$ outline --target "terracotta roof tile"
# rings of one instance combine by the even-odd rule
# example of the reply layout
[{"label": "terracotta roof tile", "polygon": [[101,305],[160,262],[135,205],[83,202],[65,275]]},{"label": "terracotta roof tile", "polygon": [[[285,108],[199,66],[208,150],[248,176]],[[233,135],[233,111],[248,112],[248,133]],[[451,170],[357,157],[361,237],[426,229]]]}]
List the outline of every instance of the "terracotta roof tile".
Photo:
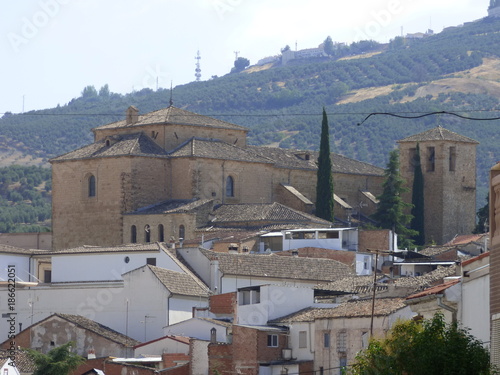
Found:
[{"label": "terracotta roof tile", "polygon": [[141,251],[148,252],[159,251],[164,250],[159,243],[150,243],[148,244],[127,244],[116,246],[111,247],[90,246],[84,245],[76,248],[64,249],[48,251],[47,254],[51,255],[64,254],[91,253],[103,253],[130,252],[137,252]]},{"label": "terracotta roof tile", "polygon": [[255,152],[250,148],[241,148],[219,140],[211,140],[196,138],[193,137],[179,146],[168,155],[173,158],[182,157],[192,157],[218,159],[243,161],[250,162],[271,164],[273,162]]},{"label": "terracotta roof tile", "polygon": [[480,143],[470,138],[456,133],[446,129],[440,126],[437,127],[418,134],[412,135],[403,139],[398,141],[398,143],[409,142],[437,141],[443,140],[450,141],[466,143],[472,143],[477,144]]},{"label": "terracotta roof tile", "polygon": [[[456,272],[456,265],[446,267],[440,266],[435,270],[420,276],[406,277],[399,277],[392,280],[395,290],[400,289],[399,292],[406,296],[429,287],[437,283],[442,283],[446,277],[455,276]],[[328,290],[352,294],[365,294],[372,293],[373,289],[373,276],[359,276],[355,275],[326,284],[320,284],[315,287],[319,289]],[[385,293],[394,293],[390,291],[389,284],[383,281],[386,276],[380,275],[377,279],[377,292],[379,297]]]},{"label": "terracotta roof tile", "polygon": [[422,249],[419,253],[429,257],[433,257],[447,252],[450,251],[456,250],[456,246],[448,246],[442,245],[444,246],[436,246],[428,247],[424,249]]},{"label": "terracotta roof tile", "polygon": [[293,280],[304,280],[320,282],[337,280],[345,277],[351,274],[351,268],[343,263],[333,260],[327,259],[279,256],[274,254],[238,254],[220,253],[200,248],[199,251],[203,253],[208,259],[216,259],[219,263],[219,268],[222,273],[228,275],[241,275],[257,277],[280,278],[287,278]]},{"label": "terracotta roof tile", "polygon": [[428,288],[418,293],[416,293],[407,297],[407,300],[410,300],[422,297],[441,294],[447,289],[457,284],[461,281],[460,279],[456,279],[439,285]]},{"label": "terracotta roof tile", "polygon": [[[341,318],[346,318],[367,317],[371,316],[372,308],[372,300],[369,299],[365,300],[357,300],[345,302],[334,308],[307,308],[286,316],[272,320],[267,323],[274,324],[300,322],[309,322],[318,319]],[[374,316],[387,316],[405,307],[406,305],[403,298],[384,298],[384,299],[375,299],[375,305]]]},{"label": "terracotta roof tile", "polygon": [[248,131],[245,127],[230,123],[211,117],[198,114],[179,108],[172,106],[138,116],[138,121],[133,124],[127,124],[125,120],[120,121],[100,126],[93,129],[93,130],[97,130],[132,127],[138,127],[153,124],[180,125],[186,125],[202,127],[206,127],[241,130]]},{"label": "terracotta roof tile", "polygon": [[488,232],[483,234],[479,234],[461,235],[457,236],[452,240],[445,244],[444,246],[455,246],[468,244],[472,242],[477,242],[481,240],[486,236],[489,236]]},{"label": "terracotta roof tile", "polygon": [[[22,373],[33,373],[36,369],[35,363],[28,354],[27,350],[19,349],[15,349],[15,365],[18,370]],[[5,359],[6,360],[10,359],[10,354],[9,350],[5,349],[0,349],[0,363],[5,363]]]},{"label": "terracotta roof tile", "polygon": [[103,139],[81,148],[51,159],[50,162],[56,162],[70,160],[74,160],[96,158],[101,158],[123,156],[137,156],[160,157],[166,157],[167,153],[147,136],[142,133],[136,133],[132,134],[126,134],[113,136],[115,142],[111,142],[109,146],[106,144],[106,140]]},{"label": "terracotta roof tile", "polygon": [[80,327],[97,334],[107,339],[118,343],[125,346],[134,346],[140,343],[136,340],[135,340],[108,327],[97,322],[79,315],[57,313],[51,316],[57,316]]},{"label": "terracotta roof tile", "polygon": [[215,218],[212,222],[213,225],[220,225],[224,223],[247,222],[255,222],[259,221],[280,223],[288,222],[301,223],[316,223],[322,226],[331,226],[331,223],[327,221],[310,214],[290,208],[279,203],[275,202],[267,204],[241,204],[221,205],[214,210]]},{"label": "terracotta roof tile", "polygon": [[199,280],[195,276],[191,274],[178,272],[154,266],[148,264],[148,266],[162,284],[173,294],[191,296],[208,297],[209,293],[209,289]]},{"label": "terracotta roof tile", "polygon": [[[249,146],[248,148],[254,149],[256,153],[273,161],[277,167],[317,170],[317,159],[320,152],[314,151],[309,151],[290,149],[277,148],[273,147]],[[384,170],[381,168],[334,153],[331,153],[332,169],[333,173],[343,173],[380,176],[384,176]],[[309,160],[303,156],[309,154]]]},{"label": "terracotta roof tile", "polygon": [[194,198],[196,199],[176,200],[169,200],[148,206],[139,208],[135,211],[126,214],[142,215],[159,214],[181,213],[185,213],[194,212],[200,207],[206,204],[213,203],[213,200],[206,199],[202,199]]}]

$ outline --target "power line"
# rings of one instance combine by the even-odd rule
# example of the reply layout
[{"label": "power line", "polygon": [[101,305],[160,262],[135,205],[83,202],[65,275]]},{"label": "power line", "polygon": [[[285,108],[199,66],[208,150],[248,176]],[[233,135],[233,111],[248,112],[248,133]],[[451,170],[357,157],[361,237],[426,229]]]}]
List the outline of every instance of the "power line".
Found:
[{"label": "power line", "polygon": [[[431,112],[413,116],[402,115],[394,113],[386,112],[377,112],[371,113],[367,116],[359,123],[357,125],[361,125],[365,122],[371,117],[377,115],[385,115],[405,119],[415,119],[422,118],[428,116],[439,115],[443,115],[443,114],[455,116],[466,120],[479,121],[487,121],[500,120],[500,117],[481,118],[475,117],[470,117],[461,115],[457,112],[439,111],[435,112]],[[463,113],[479,112],[480,111],[459,111]]]},{"label": "power line", "polygon": [[[327,113],[328,116],[349,115],[362,115],[367,116],[357,125],[361,125],[373,116],[379,115],[383,115],[395,117],[403,119],[416,119],[434,115],[441,115],[445,114],[455,116],[466,120],[485,121],[500,120],[500,117],[470,117],[459,114],[462,113],[487,113],[500,112],[500,109],[490,109],[488,110],[464,110],[452,112],[446,111],[427,112],[417,111],[404,111],[395,113],[387,112],[333,112]],[[206,114],[203,116],[218,117],[284,117],[307,116],[321,116],[320,112],[308,113],[291,113],[282,112],[278,113],[258,114],[224,113]],[[0,115],[33,116],[88,116],[92,117],[105,116],[113,116],[124,117],[123,113],[23,113],[1,112]],[[194,113],[192,114],[183,114],[183,118],[191,116],[196,117],[201,115]]]}]

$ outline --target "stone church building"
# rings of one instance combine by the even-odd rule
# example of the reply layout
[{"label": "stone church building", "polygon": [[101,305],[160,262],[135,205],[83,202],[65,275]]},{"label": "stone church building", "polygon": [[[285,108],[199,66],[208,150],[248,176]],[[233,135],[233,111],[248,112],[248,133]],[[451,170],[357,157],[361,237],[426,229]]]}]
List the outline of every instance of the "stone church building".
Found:
[{"label": "stone church building", "polygon": [[[87,245],[112,246],[123,244],[189,240],[201,237],[201,232],[211,228],[230,230],[274,230],[310,227],[329,227],[333,224],[314,216],[316,195],[317,152],[247,145],[247,128],[172,106],[142,115],[132,106],[127,109],[125,119],[94,128],[94,143],[52,159],[53,203],[52,222],[54,250]],[[475,190],[476,182],[475,153],[476,141],[438,127],[399,141],[401,172],[411,188],[416,144],[420,142],[425,186],[425,242],[445,243],[458,234],[470,233],[475,223]],[[365,218],[375,211],[377,203],[376,197],[382,193],[384,169],[331,153],[335,192],[335,217],[346,227],[350,221]]]},{"label": "stone church building", "polygon": [[[459,234],[470,234],[475,227],[476,209],[476,147],[479,142],[439,126],[434,128],[398,141],[400,153],[400,171],[410,190],[413,184],[416,148],[418,142],[420,150],[420,160],[424,183],[424,203],[425,243],[445,244]],[[411,203],[411,191],[405,197],[406,201]]]},{"label": "stone church building", "polygon": [[[124,120],[93,128],[94,143],[52,159],[53,180],[53,249],[60,249],[86,245],[114,246],[124,243],[164,241],[195,238],[197,229],[211,226],[242,228],[281,228],[292,223],[302,226],[326,227],[332,224],[313,216],[316,191],[317,152],[254,146],[247,145],[247,128],[172,106],[140,116],[136,107],[129,107]],[[373,213],[383,180],[383,169],[332,153],[335,190],[336,217],[346,222],[350,218]]]}]

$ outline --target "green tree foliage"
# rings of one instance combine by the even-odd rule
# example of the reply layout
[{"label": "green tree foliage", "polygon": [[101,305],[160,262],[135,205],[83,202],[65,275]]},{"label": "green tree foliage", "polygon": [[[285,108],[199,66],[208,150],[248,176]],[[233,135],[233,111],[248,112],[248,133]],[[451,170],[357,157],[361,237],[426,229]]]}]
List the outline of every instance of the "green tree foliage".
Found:
[{"label": "green tree foliage", "polygon": [[486,227],[489,220],[489,194],[488,192],[486,199],[486,204],[478,210],[476,214],[477,216],[477,223],[473,231],[474,234],[482,234],[487,232],[487,228]]},{"label": "green tree foliage", "polygon": [[396,323],[385,339],[371,341],[367,349],[358,354],[354,365],[347,372],[352,375],[487,375],[496,373],[490,366],[488,350],[484,348],[483,344],[466,330],[458,327],[457,324],[446,324],[443,315],[438,313],[432,319],[420,321],[408,321]]},{"label": "green tree foliage", "polygon": [[246,58],[242,57],[238,57],[235,61],[234,63],[234,67],[231,71],[231,73],[235,73],[243,71],[244,69],[250,65],[250,61]]},{"label": "green tree foliage", "polygon": [[329,36],[325,39],[324,44],[324,52],[329,55],[331,56],[334,55],[334,45],[331,37]]},{"label": "green tree foliage", "polygon": [[333,222],[334,218],[334,209],[332,167],[330,150],[329,131],[328,119],[325,108],[323,108],[323,115],[321,131],[321,138],[318,162],[316,194],[316,216],[324,219]]},{"label": "green tree foliage", "polygon": [[17,232],[30,232],[49,231],[48,227],[51,217],[51,170],[47,168],[37,167],[33,166],[29,167],[15,166],[0,168],[0,233]]},{"label": "green tree foliage", "polygon": [[383,192],[378,198],[379,202],[377,210],[372,216],[375,221],[379,223],[380,227],[395,231],[398,235],[398,239],[401,246],[409,246],[409,239],[417,233],[417,232],[406,227],[411,222],[412,216],[408,214],[405,214],[405,210],[411,206],[403,201],[402,194],[409,190],[404,187],[405,181],[400,174],[399,165],[399,154],[397,150],[391,150],[389,157],[389,161],[385,170],[385,180],[383,184]]},{"label": "green tree foliage", "polygon": [[414,168],[414,175],[412,191],[412,206],[411,212],[412,218],[410,228],[418,233],[413,238],[416,245],[423,246],[425,243],[424,229],[425,224],[424,215],[424,182],[421,164],[420,151],[419,145],[417,142],[415,157],[413,162]]},{"label": "green tree foliage", "polygon": [[27,349],[29,355],[35,363],[36,370],[32,375],[68,375],[78,367],[85,362],[84,358],[76,354],[71,351],[72,346],[74,346],[74,342],[69,342],[51,350],[46,354],[44,354],[32,349]]}]

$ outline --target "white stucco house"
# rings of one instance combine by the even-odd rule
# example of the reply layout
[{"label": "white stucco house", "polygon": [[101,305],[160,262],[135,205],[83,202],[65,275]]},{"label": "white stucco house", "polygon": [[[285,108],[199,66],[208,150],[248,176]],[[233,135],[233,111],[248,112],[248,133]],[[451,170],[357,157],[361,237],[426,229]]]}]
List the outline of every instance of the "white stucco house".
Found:
[{"label": "white stucco house", "polygon": [[[142,342],[161,337],[163,327],[192,317],[192,309],[204,307],[208,304],[209,289],[194,274],[160,243],[153,243],[144,245],[126,245],[115,247],[84,247],[60,251],[39,253],[35,252],[24,261],[25,254],[13,254],[23,261],[16,264],[17,279],[15,296],[16,329],[22,330],[54,313],[77,314],[96,321]],[[6,337],[9,327],[8,319],[0,319],[0,335]],[[7,282],[2,282],[0,286],[0,302],[6,301],[8,290]],[[44,273],[46,278],[41,280],[39,271],[40,259],[44,260]]]},{"label": "white stucco house", "polygon": [[292,256],[285,257],[274,254],[238,254],[214,252],[203,248],[177,248],[178,253],[192,268],[196,273],[209,287],[214,294],[233,292],[240,288],[267,284],[312,287],[318,284],[341,279],[353,273],[352,268],[338,261],[328,259],[296,257]]}]

